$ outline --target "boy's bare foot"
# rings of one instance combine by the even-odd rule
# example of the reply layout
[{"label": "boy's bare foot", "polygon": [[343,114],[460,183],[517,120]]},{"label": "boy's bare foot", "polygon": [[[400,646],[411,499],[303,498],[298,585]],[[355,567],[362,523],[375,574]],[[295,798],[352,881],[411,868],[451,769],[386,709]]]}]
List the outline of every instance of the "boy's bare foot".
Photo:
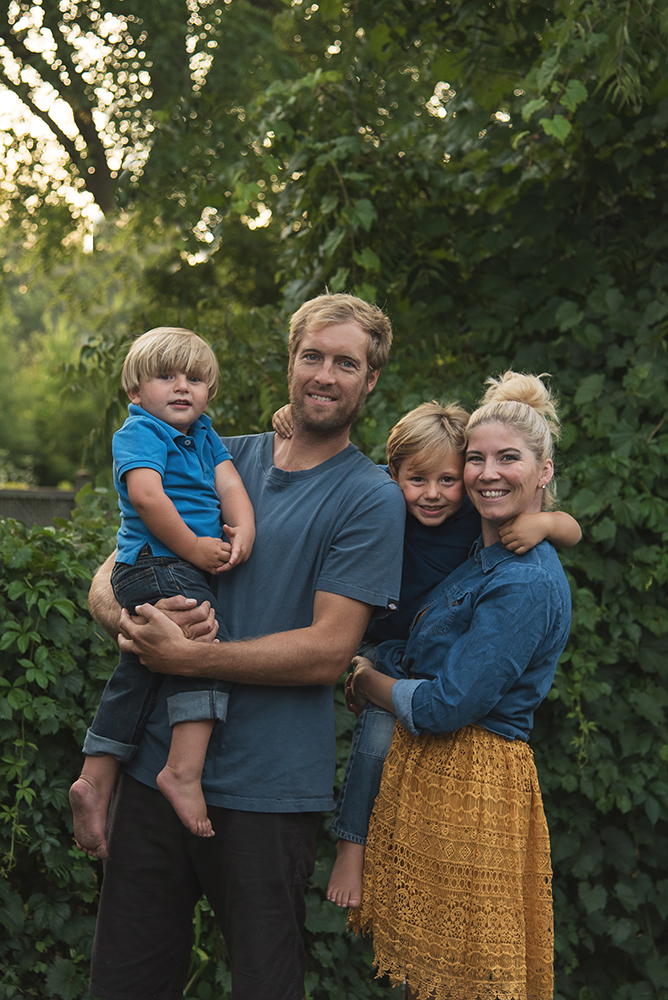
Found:
[{"label": "boy's bare foot", "polygon": [[69,791],[69,799],[73,815],[74,836],[78,847],[92,857],[106,859],[108,855],[106,836],[106,828],[108,801],[108,795],[101,793],[83,774],[72,785]]},{"label": "boy's bare foot", "polygon": [[213,837],[215,833],[209,818],[200,780],[189,780],[174,769],[167,763],[156,779],[158,788],[171,804],[182,822],[192,834],[203,837]]},{"label": "boy's bare foot", "polygon": [[339,840],[337,846],[337,857],[330,878],[326,895],[328,900],[343,908],[356,908],[361,905],[362,885],[365,846],[344,840]]}]

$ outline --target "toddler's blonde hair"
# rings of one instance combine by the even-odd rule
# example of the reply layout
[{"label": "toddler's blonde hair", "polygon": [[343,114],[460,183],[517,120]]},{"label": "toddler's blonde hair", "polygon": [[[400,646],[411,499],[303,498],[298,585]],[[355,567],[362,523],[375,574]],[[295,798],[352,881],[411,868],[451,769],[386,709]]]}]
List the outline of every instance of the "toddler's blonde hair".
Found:
[{"label": "toddler's blonde hair", "polygon": [[126,392],[135,392],[139,389],[141,380],[158,377],[174,371],[183,371],[186,375],[199,378],[207,385],[209,401],[217,392],[219,372],[218,363],[210,346],[192,331],[183,328],[159,327],[150,330],[137,338],[130,347],[122,369],[122,385]]}]

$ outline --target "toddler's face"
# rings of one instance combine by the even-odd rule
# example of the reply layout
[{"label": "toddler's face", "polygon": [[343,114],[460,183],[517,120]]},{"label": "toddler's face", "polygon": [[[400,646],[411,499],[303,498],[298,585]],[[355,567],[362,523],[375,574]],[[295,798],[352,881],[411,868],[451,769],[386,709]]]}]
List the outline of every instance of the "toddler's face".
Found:
[{"label": "toddler's face", "polygon": [[194,376],[177,371],[142,380],[138,390],[128,393],[131,402],[141,407],[153,416],[158,418],[177,430],[186,433],[192,424],[203,414],[208,402],[208,387],[204,381]]},{"label": "toddler's face", "polygon": [[464,461],[463,454],[449,451],[443,453],[435,460],[433,453],[423,452],[402,461],[397,472],[391,474],[402,490],[408,511],[422,524],[428,526],[438,526],[459,509],[464,497],[463,473]]}]

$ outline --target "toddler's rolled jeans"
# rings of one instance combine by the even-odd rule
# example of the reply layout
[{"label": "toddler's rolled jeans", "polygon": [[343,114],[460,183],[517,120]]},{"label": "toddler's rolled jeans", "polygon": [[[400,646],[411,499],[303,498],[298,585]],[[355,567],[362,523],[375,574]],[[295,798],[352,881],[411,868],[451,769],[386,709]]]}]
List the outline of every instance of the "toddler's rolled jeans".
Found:
[{"label": "toddler's rolled jeans", "polygon": [[[121,762],[128,762],[134,755],[143,730],[154,706],[158,689],[163,685],[166,689],[170,725],[186,721],[218,720],[225,722],[231,684],[204,679],[194,679],[152,672],[142,665],[135,654],[121,652],[119,662],[105,688],[94,720],[86,735],[83,747],[84,754],[92,756],[110,754]],[[222,622],[215,595],[209,583],[209,576],[193,565],[176,557],[153,556],[148,545],[141,550],[134,565],[117,563],[112,572],[112,584],[117,601],[132,614],[137,605],[148,603],[154,604],[160,599],[180,595],[197,600],[198,604],[206,600],[213,604],[219,624],[218,639],[228,641],[230,637]]]}]

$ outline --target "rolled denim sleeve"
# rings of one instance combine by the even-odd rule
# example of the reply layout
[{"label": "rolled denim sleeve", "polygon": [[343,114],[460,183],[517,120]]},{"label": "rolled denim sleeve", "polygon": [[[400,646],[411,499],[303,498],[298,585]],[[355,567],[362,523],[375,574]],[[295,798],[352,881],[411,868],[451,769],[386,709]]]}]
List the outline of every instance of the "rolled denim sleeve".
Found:
[{"label": "rolled denim sleeve", "polygon": [[417,688],[428,683],[426,679],[406,679],[396,681],[392,688],[391,697],[396,716],[402,727],[415,736],[419,735],[419,731],[414,724],[412,706],[413,696]]}]

